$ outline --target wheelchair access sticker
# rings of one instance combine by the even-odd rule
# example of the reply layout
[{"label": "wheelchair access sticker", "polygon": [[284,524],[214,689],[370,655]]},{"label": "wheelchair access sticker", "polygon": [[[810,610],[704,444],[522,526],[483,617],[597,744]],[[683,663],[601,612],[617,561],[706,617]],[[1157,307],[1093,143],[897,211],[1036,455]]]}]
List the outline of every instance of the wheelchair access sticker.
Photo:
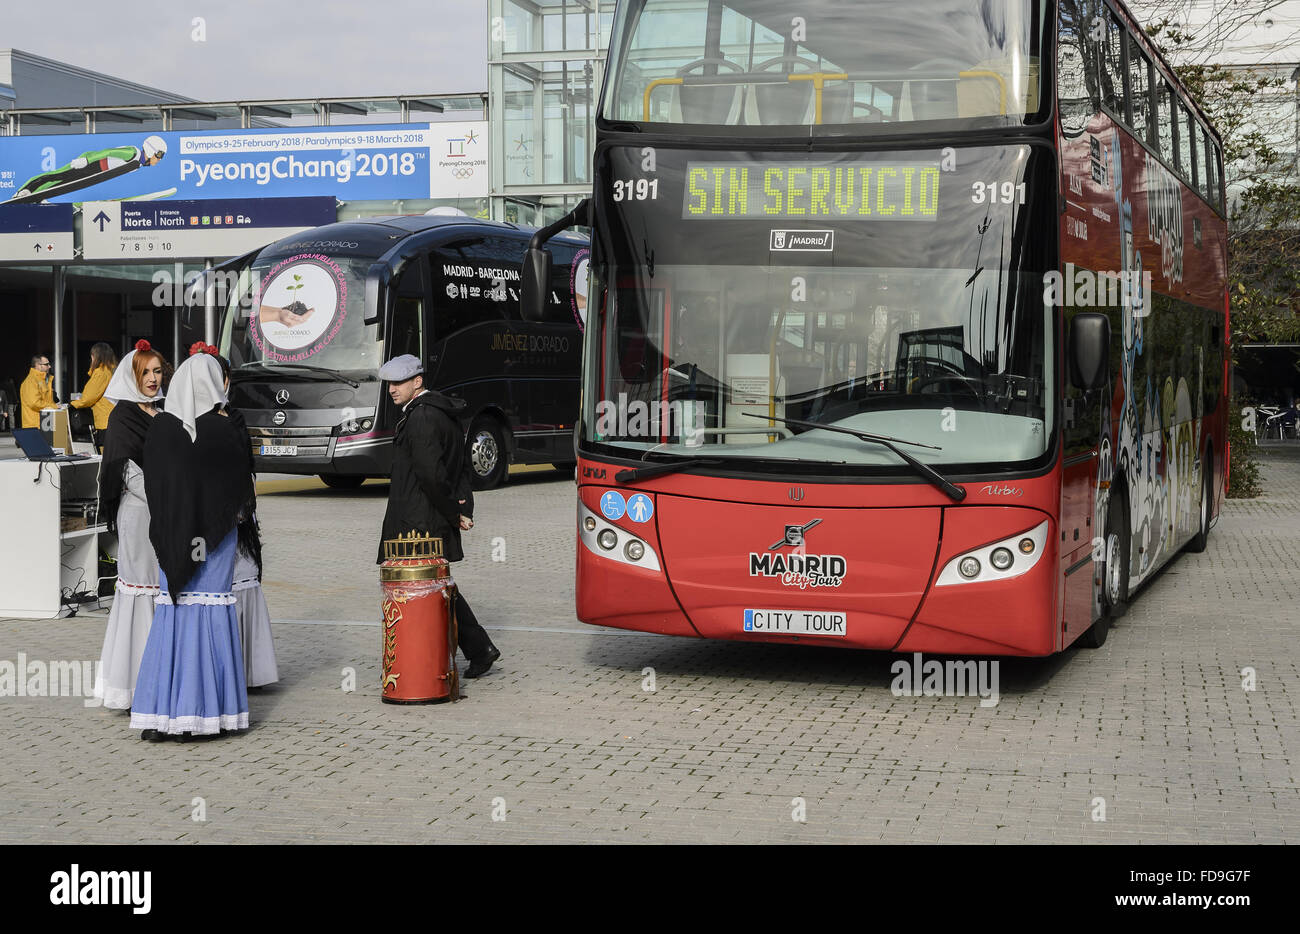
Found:
[{"label": "wheelchair access sticker", "polygon": [[606,492],[601,496],[600,507],[602,514],[605,518],[612,521],[622,518],[627,510],[627,505],[622,495],[616,491],[611,490]]}]

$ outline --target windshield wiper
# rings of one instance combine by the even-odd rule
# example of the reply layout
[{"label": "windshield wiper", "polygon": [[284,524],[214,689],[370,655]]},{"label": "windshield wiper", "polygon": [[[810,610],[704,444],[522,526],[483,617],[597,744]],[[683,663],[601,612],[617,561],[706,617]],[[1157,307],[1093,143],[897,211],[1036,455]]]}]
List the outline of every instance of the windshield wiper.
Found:
[{"label": "windshield wiper", "polygon": [[254,361],[236,369],[232,370],[232,376],[239,373],[246,373],[253,369],[278,375],[302,378],[311,378],[309,374],[322,381],[342,381],[354,388],[358,388],[360,383],[335,370],[304,364],[280,363],[268,364],[262,361]]},{"label": "windshield wiper", "polygon": [[621,470],[614,476],[619,483],[628,483],[651,477],[664,475],[696,466],[711,466],[722,462],[722,458],[687,458],[674,461]]},{"label": "windshield wiper", "polygon": [[966,497],[966,490],[953,484],[932,468],[896,447],[894,442],[938,450],[943,449],[936,446],[859,431],[852,429],[810,421],[750,413],[741,413],[751,417],[765,419],[791,425],[847,434],[866,442],[878,443],[892,451],[938,488],[955,501],[960,502]]},{"label": "windshield wiper", "polygon": [[[697,466],[715,466],[720,464],[741,465],[757,463],[775,463],[804,464],[813,462],[803,458],[779,458],[737,455],[733,456],[713,456],[685,458],[669,462],[659,462],[640,467],[621,470],[614,476],[619,483],[627,483],[653,476],[658,476]],[[815,461],[819,463],[842,465],[845,461]]]}]

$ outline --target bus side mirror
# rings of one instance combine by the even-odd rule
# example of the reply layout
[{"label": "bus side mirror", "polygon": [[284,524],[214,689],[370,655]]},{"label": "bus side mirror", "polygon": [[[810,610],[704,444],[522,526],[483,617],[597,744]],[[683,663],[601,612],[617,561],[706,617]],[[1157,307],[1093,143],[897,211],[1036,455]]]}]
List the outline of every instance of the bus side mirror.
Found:
[{"label": "bus side mirror", "polygon": [[390,269],[387,263],[373,263],[368,271],[365,284],[363,323],[367,326],[378,323],[383,317],[389,299]]},{"label": "bus side mirror", "polygon": [[531,248],[526,251],[523,259],[521,281],[521,301],[520,312],[523,320],[531,322],[542,322],[546,315],[546,305],[549,297],[552,261],[551,255],[546,250],[539,248]]},{"label": "bus side mirror", "polygon": [[1103,388],[1109,383],[1109,365],[1111,336],[1109,319],[1106,315],[1093,312],[1080,312],[1071,321],[1067,355],[1072,386],[1086,391]]}]

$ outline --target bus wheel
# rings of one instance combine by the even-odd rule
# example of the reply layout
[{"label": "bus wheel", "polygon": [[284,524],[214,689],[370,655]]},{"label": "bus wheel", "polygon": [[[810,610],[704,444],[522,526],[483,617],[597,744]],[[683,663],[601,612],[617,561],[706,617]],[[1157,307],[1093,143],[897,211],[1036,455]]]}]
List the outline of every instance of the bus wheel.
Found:
[{"label": "bus wheel", "polygon": [[1080,646],[1088,648],[1099,648],[1105,643],[1112,620],[1123,616],[1127,606],[1129,575],[1128,559],[1130,548],[1129,520],[1125,499],[1119,490],[1113,490],[1107,514],[1104,542],[1104,561],[1102,577],[1102,616],[1078,639]]},{"label": "bus wheel", "polygon": [[359,488],[367,477],[359,475],[329,475],[323,474],[318,476],[326,486],[332,489],[350,490]]},{"label": "bus wheel", "polygon": [[496,420],[488,418],[478,418],[471,426],[467,436],[469,445],[469,459],[472,470],[472,482],[475,490],[493,489],[504,481],[508,466],[507,447],[502,429]]},{"label": "bus wheel", "polygon": [[1212,463],[1208,455],[1202,462],[1203,485],[1202,498],[1200,513],[1200,522],[1198,533],[1186,544],[1186,550],[1191,553],[1201,553],[1206,549],[1210,525],[1210,514],[1213,495]]}]

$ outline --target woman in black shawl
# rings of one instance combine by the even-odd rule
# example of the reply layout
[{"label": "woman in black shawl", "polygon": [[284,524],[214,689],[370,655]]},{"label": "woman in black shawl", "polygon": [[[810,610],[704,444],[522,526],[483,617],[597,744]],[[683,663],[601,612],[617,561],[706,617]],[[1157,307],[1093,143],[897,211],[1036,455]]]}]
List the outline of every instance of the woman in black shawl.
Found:
[{"label": "woman in black shawl", "polygon": [[159,560],[161,593],[139,673],[130,724],[150,739],[186,734],[203,735],[248,728],[247,688],[232,584],[236,551],[236,528],[241,511],[252,507],[253,485],[238,430],[223,410],[226,401],[220,367],[215,357],[205,352],[193,354],[177,369],[170,386],[167,411],[157,416],[145,441],[146,491],[151,514],[150,538]]},{"label": "woman in black shawl", "polygon": [[[259,528],[255,512],[250,508],[241,513],[238,524],[236,561],[232,588],[235,595],[247,685],[250,689],[263,687],[279,680],[269,612],[261,585],[262,571],[262,555]],[[251,441],[244,418],[237,408],[227,407],[226,413],[233,424],[240,444],[247,455],[247,469],[250,475],[255,475]],[[225,391],[229,391],[230,369],[228,361],[218,354],[216,358],[221,368]]]},{"label": "woman in black shawl", "polygon": [[103,395],[117,403],[110,414],[99,480],[99,517],[117,537],[117,581],[93,693],[107,708],[130,709],[137,676],[154,613],[154,599],[158,594],[158,564],[149,538],[150,516],[146,498],[143,469],[145,440],[157,412],[155,404],[161,400],[163,357],[141,339],[116,368]]}]

